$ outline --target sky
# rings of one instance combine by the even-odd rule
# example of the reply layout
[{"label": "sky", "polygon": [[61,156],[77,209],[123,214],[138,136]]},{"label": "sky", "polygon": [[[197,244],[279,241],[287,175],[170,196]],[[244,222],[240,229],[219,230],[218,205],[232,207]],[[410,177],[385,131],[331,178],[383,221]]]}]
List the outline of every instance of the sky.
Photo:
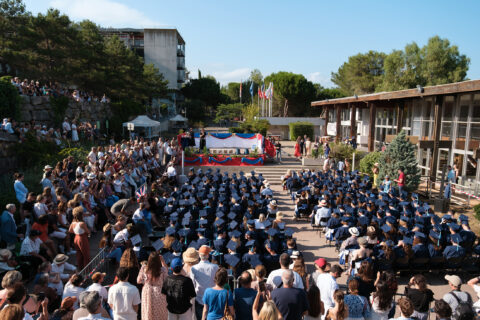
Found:
[{"label": "sky", "polygon": [[373,0],[330,1],[316,0],[246,0],[242,1],[218,0],[24,0],[27,10],[35,14],[39,12],[45,13],[50,8],[57,8],[75,21],[89,19],[103,27],[176,27],[186,42],[186,65],[191,78],[196,78],[199,69],[203,75],[213,75],[222,85],[247,79],[252,69],[259,69],[265,77],[273,72],[286,71],[303,74],[306,78],[325,87],[332,87],[331,76],[349,57],[358,53],[374,50],[388,53],[395,49],[403,49],[406,44],[415,42],[421,47],[434,35],[449,39],[452,44],[458,46],[461,53],[467,55],[471,60],[467,78],[480,80],[480,42],[477,34],[480,29],[480,1],[472,0],[453,1],[437,0],[405,0],[401,1]]}]

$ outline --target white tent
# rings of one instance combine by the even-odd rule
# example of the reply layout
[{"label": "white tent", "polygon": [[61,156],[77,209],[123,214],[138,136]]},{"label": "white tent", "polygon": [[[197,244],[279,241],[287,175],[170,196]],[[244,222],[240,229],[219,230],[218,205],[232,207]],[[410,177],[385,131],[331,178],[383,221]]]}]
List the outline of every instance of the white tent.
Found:
[{"label": "white tent", "polygon": [[123,123],[123,128],[127,128],[129,124],[133,124],[134,128],[133,132],[134,131],[138,133],[144,133],[144,136],[147,138],[155,137],[159,136],[159,132],[161,127],[161,123],[157,121],[151,119],[147,116],[145,115],[141,115],[131,121]]},{"label": "white tent", "polygon": [[188,120],[188,119],[179,114],[176,115],[176,116],[168,120],[173,124],[171,125],[173,128],[177,128],[177,127],[181,128],[185,126]]}]

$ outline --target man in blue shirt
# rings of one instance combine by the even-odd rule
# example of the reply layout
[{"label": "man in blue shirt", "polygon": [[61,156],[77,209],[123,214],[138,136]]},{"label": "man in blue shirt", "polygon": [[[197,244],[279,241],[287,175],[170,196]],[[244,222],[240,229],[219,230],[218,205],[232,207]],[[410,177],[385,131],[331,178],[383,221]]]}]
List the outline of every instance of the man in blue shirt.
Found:
[{"label": "man in blue shirt", "polygon": [[307,314],[309,306],[306,294],[304,290],[293,287],[294,279],[294,275],[292,270],[285,270],[282,275],[282,280],[283,284],[282,288],[274,289],[271,294],[272,299],[282,315],[284,320],[300,320],[303,316]]},{"label": "man in blue shirt", "polygon": [[250,273],[245,271],[239,279],[239,283],[240,287],[234,290],[234,296],[233,294],[234,302],[234,307],[236,315],[235,319],[241,319],[252,320],[252,309],[253,305],[257,292],[253,289],[251,287],[252,278]]},{"label": "man in blue shirt", "polygon": [[11,250],[15,248],[15,244],[17,243],[17,237],[23,237],[23,235],[17,234],[16,230],[17,228],[14,218],[14,214],[16,210],[15,204],[7,204],[6,209],[1,216],[1,225],[0,232],[1,238],[7,245],[7,249]]}]

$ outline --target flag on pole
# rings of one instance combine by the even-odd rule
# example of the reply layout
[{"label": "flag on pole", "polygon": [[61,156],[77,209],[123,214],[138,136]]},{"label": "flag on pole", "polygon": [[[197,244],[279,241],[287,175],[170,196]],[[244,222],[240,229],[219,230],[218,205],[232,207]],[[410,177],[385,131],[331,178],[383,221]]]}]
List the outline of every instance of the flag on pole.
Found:
[{"label": "flag on pole", "polygon": [[265,93],[264,95],[265,91],[265,85],[263,82],[261,89],[261,98],[264,99],[265,97]]},{"label": "flag on pole", "polygon": [[265,93],[266,99],[270,100],[271,97],[273,92],[272,90],[274,89],[272,87],[273,85],[271,81],[268,88]]},{"label": "flag on pole", "polygon": [[258,87],[258,97],[261,98],[261,89],[262,88]]},{"label": "flag on pole", "polygon": [[253,99],[254,92],[254,89],[253,82],[251,82],[250,90],[250,94]]},{"label": "flag on pole", "polygon": [[242,82],[240,82],[239,94],[240,100],[242,97]]}]

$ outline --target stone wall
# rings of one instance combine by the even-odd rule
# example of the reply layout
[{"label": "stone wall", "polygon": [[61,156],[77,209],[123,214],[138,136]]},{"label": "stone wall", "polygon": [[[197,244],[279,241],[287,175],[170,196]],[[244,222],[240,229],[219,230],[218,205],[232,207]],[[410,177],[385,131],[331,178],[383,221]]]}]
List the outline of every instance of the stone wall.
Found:
[{"label": "stone wall", "polygon": [[17,161],[15,149],[18,143],[18,137],[15,135],[8,134],[0,131],[0,174],[4,174],[10,172],[16,168],[17,168]]},{"label": "stone wall", "polygon": [[[53,121],[54,117],[53,111],[50,105],[49,97],[45,96],[21,96],[20,113],[20,122],[25,122],[35,120],[37,123],[51,125]],[[71,99],[69,105],[64,115],[71,120],[75,118],[81,121],[86,121],[91,122],[102,121],[111,117],[112,113],[109,104],[97,102],[77,102]]]}]

